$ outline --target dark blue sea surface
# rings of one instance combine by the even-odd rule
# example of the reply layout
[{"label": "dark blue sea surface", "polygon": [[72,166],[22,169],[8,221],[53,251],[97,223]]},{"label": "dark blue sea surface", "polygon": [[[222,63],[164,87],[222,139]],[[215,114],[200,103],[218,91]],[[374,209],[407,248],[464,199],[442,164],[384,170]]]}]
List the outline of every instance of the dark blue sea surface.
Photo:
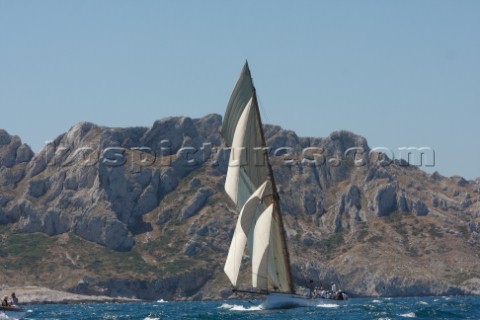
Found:
[{"label": "dark blue sea surface", "polygon": [[[420,297],[416,298],[357,298],[351,299],[344,304],[338,305],[334,303],[313,307],[284,310],[263,310],[259,307],[260,301],[216,301],[194,302],[160,302],[116,304],[118,303],[98,304],[56,305],[35,305],[27,307],[30,311],[25,319],[44,319],[55,320],[66,319],[73,320],[80,319],[84,320],[91,319],[132,319],[147,320],[174,319],[286,319],[290,320],[303,319],[350,319],[354,320],[369,319],[383,320],[390,319],[480,319],[480,297]],[[0,314],[0,319],[5,319],[5,316]]]}]

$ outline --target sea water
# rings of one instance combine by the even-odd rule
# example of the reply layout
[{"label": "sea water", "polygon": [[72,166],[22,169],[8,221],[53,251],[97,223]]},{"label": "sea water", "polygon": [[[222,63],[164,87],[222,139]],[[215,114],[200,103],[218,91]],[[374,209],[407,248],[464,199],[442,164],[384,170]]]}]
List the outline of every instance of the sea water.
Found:
[{"label": "sea water", "polygon": [[[66,319],[73,320],[80,319],[85,320],[89,319],[144,320],[177,319],[282,319],[290,320],[303,319],[350,319],[354,320],[369,319],[381,320],[392,319],[480,319],[480,297],[418,297],[416,298],[354,298],[342,304],[328,303],[313,307],[300,308],[284,310],[264,310],[259,306],[261,301],[231,301],[174,302],[122,303],[62,305],[36,305],[28,306],[29,312],[25,319],[44,319],[55,320]],[[5,319],[4,315],[0,314],[0,319]]]}]

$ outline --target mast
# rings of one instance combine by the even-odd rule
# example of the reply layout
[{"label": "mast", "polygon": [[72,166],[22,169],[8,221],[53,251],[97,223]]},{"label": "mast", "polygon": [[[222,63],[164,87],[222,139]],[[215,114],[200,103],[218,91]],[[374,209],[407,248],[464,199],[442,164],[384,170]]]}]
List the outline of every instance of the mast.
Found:
[{"label": "mast", "polygon": [[[288,249],[286,242],[286,234],[283,222],[280,205],[280,199],[277,188],[274,176],[272,167],[269,160],[268,151],[268,147],[263,150],[269,173],[269,178],[271,183],[272,189],[272,200],[274,207],[273,211],[273,215],[274,219],[278,221],[280,232],[282,250],[285,257],[285,268],[287,271],[288,278],[287,278],[289,290],[290,293],[294,293],[294,288],[292,278],[291,268],[290,261],[290,257]],[[260,112],[258,107],[258,103],[255,86],[253,86],[253,96],[255,108],[255,112],[257,113],[257,118],[258,118],[262,141],[263,146],[267,147]],[[247,67],[248,69],[248,62]]]}]

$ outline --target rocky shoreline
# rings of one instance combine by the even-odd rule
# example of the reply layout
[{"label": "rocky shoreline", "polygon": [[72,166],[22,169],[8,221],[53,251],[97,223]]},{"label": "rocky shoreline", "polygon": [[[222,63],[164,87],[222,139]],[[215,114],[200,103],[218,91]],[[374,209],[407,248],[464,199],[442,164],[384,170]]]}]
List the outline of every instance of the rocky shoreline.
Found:
[{"label": "rocky shoreline", "polygon": [[0,287],[0,294],[2,297],[6,295],[10,297],[11,293],[14,291],[19,299],[20,305],[45,304],[66,304],[89,303],[103,303],[118,302],[122,303],[129,302],[138,302],[143,301],[138,299],[123,297],[118,297],[98,296],[77,294],[61,291],[49,289],[49,288],[33,286],[24,286],[20,287]]}]

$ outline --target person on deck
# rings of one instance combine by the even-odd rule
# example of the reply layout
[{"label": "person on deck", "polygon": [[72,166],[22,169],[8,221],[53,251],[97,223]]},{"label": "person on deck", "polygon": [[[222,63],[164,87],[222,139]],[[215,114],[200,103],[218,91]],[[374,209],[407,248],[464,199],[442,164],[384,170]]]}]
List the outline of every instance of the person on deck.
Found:
[{"label": "person on deck", "polygon": [[323,289],[323,288],[322,286],[320,293],[320,298],[326,299],[327,292]]},{"label": "person on deck", "polygon": [[335,300],[344,300],[344,299],[343,295],[341,291],[339,291],[336,293]]},{"label": "person on deck", "polygon": [[14,305],[18,305],[19,303],[18,298],[16,296],[15,292],[12,292],[11,297],[13,306]]},{"label": "person on deck", "polygon": [[1,305],[5,307],[11,306],[10,305],[10,303],[8,301],[8,296],[4,296],[2,302],[2,304]]},{"label": "person on deck", "polygon": [[331,289],[333,293],[336,293],[337,292],[337,288],[335,283],[332,282],[332,289]]},{"label": "person on deck", "polygon": [[311,297],[311,289],[308,287],[306,288],[306,292],[305,296],[309,298]]}]

